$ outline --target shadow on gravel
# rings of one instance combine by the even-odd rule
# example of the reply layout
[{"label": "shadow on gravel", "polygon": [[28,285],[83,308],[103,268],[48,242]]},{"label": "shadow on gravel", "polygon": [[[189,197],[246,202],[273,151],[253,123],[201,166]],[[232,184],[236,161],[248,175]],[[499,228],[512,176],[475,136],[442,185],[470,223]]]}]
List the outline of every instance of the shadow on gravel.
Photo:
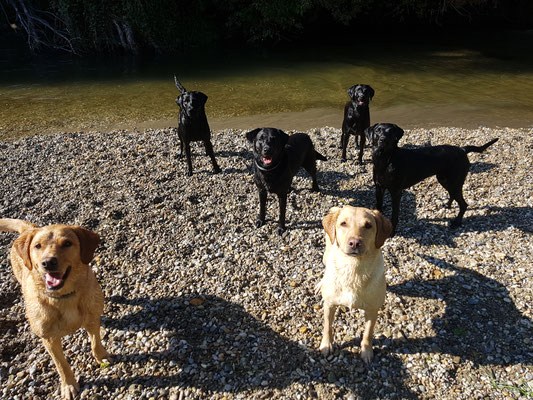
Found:
[{"label": "shadow on gravel", "polygon": [[[338,398],[354,392],[362,399],[372,399],[378,397],[403,398],[416,398],[416,394],[404,385],[405,368],[399,359],[375,346],[375,362],[367,368],[356,353],[342,350],[343,357],[327,361],[317,352],[286,338],[247,312],[239,305],[214,296],[198,296],[204,302],[200,305],[190,305],[191,298],[131,299],[115,296],[107,300],[111,310],[118,308],[134,308],[138,310],[118,319],[103,317],[102,321],[104,326],[126,331],[160,332],[157,337],[159,351],[148,353],[139,352],[117,355],[117,361],[123,363],[126,374],[121,377],[87,380],[86,385],[110,385],[130,388],[132,384],[155,389],[166,386],[191,387],[201,388],[207,392],[239,392],[261,389],[282,389],[297,382],[305,386],[312,397],[323,397],[316,393],[315,383],[333,383],[336,387]],[[157,374],[152,375],[136,374],[138,364],[149,364]],[[382,363],[387,368],[379,368]]]},{"label": "shadow on gravel", "polygon": [[471,164],[469,172],[473,174],[487,172],[499,166],[497,164],[481,162],[473,162]]},{"label": "shadow on gravel", "polygon": [[472,362],[477,365],[514,365],[520,363],[530,366],[533,362],[533,347],[530,341],[533,336],[533,322],[521,313],[515,306],[506,287],[496,281],[469,269],[456,266],[440,259],[418,254],[418,256],[442,270],[453,271],[455,275],[433,280],[414,280],[390,287],[389,291],[401,296],[419,297],[431,299],[440,299],[446,303],[445,316],[433,320],[432,324],[437,336],[418,339],[408,339],[406,343],[399,342],[397,346],[406,347],[411,354],[433,352],[450,354]]}]

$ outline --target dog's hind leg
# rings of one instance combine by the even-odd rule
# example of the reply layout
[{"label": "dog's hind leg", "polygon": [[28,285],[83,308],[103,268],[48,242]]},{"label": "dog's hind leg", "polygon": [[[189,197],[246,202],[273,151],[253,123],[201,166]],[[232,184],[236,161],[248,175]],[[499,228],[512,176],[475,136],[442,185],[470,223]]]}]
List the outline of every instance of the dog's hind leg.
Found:
[{"label": "dog's hind leg", "polygon": [[61,395],[63,400],[69,400],[75,398],[79,391],[79,385],[74,376],[73,372],[68,363],[64,355],[61,342],[61,337],[47,339],[43,338],[42,341],[46,349],[51,356],[60,376],[61,384]]},{"label": "dog's hind leg", "polygon": [[316,191],[316,192],[320,190],[319,187],[317,179],[317,174],[316,161],[314,157],[308,156],[307,158],[302,165],[304,169],[308,172],[312,179],[312,191]]},{"label": "dog's hind leg", "polygon": [[462,186],[458,188],[450,191],[450,199],[454,199],[458,204],[460,209],[458,214],[450,223],[450,228],[454,229],[461,225],[463,216],[468,206],[468,205],[464,199],[462,191]]},{"label": "dog's hind leg", "polygon": [[212,144],[209,140],[207,140],[203,142],[206,150],[206,154],[210,157],[214,172],[214,173],[218,173],[222,172],[216,161],[214,152]]}]

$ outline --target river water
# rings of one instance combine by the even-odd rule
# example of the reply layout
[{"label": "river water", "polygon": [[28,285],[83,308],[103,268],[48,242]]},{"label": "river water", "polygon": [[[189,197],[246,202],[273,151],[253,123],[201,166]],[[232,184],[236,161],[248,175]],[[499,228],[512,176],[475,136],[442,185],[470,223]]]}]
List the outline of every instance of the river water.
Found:
[{"label": "river water", "polygon": [[371,122],[394,122],[404,128],[446,126],[471,128],[480,126],[497,127],[533,127],[533,31],[519,32],[444,35],[428,38],[407,35],[394,38],[371,38],[342,44],[328,43],[302,45],[292,48],[259,51],[217,50],[197,52],[186,57],[152,57],[134,58],[120,57],[68,59],[39,59],[24,57],[9,51],[0,51],[0,137],[8,137],[65,131],[157,128],[175,126],[178,108],[174,101],[178,94],[172,78],[175,71],[187,90],[201,90],[209,96],[206,109],[212,129],[270,127],[301,130],[324,126],[341,127],[347,88],[356,83],[371,84],[376,93],[371,105]]}]

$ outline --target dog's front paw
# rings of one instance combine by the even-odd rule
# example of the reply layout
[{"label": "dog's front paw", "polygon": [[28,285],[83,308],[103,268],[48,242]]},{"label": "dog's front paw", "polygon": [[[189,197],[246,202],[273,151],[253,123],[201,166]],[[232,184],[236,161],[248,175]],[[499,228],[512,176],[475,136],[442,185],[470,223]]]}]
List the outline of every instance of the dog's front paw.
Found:
[{"label": "dog's front paw", "polygon": [[62,400],[71,400],[75,399],[75,398],[79,392],[79,386],[78,382],[74,380],[72,383],[62,383],[61,386],[61,394]]},{"label": "dog's front paw", "polygon": [[255,227],[257,228],[261,228],[259,227],[263,226],[265,221],[260,219],[257,219],[255,223]]},{"label": "dog's front paw", "polygon": [[193,175],[193,172],[189,170],[188,172],[187,170],[187,176],[189,176],[189,177]]},{"label": "dog's front paw", "polygon": [[373,357],[373,351],[372,346],[365,346],[363,345],[361,349],[361,359],[367,364],[371,362]]},{"label": "dog's front paw", "polygon": [[344,157],[341,157],[341,162],[343,162],[343,163],[347,161],[348,160]]},{"label": "dog's front paw", "polygon": [[277,229],[278,236],[279,235],[281,236],[286,230],[287,229],[283,226],[279,226]]},{"label": "dog's front paw", "polygon": [[333,353],[333,343],[323,338],[320,345],[319,350],[322,354],[324,356],[328,356],[328,355]]},{"label": "dog's front paw", "polygon": [[217,166],[218,167],[214,168],[214,174],[218,174],[218,173],[222,172],[221,168]]}]

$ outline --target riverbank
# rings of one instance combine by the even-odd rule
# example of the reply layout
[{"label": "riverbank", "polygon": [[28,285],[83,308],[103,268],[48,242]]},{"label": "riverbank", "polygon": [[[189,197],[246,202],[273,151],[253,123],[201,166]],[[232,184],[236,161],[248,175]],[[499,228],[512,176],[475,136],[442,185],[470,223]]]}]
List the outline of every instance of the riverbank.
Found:
[{"label": "riverbank", "polygon": [[[372,207],[374,200],[369,149],[363,166],[355,165],[352,139],[349,161],[341,164],[338,149],[340,129],[322,128],[308,131],[318,150],[329,158],[318,165],[321,193],[310,192],[311,181],[303,172],[295,178],[287,209],[288,231],[280,238],[276,233],[278,205],[273,195],[268,197],[267,222],[260,230],[253,227],[259,205],[249,166],[252,158],[242,130],[229,129],[214,132],[213,143],[222,173],[215,176],[201,146],[193,145],[194,176],[186,177],[184,159],[177,159],[178,145],[177,131],[168,129],[139,132],[73,133],[34,136],[0,143],[1,177],[0,216],[26,219],[41,225],[61,222],[82,225],[98,232],[103,237],[92,265],[107,297],[102,323],[104,345],[117,356],[114,365],[94,366],[86,333],[78,332],[64,340],[65,353],[82,385],[81,398],[146,399],[344,398],[499,399],[531,397],[533,389],[532,307],[533,297],[531,232],[533,179],[531,169],[532,129],[444,128],[407,130],[401,144],[482,144],[497,136],[500,140],[482,154],[470,154],[472,166],[463,191],[469,206],[462,227],[452,232],[446,225],[458,209],[445,210],[446,194],[433,177],[404,193],[397,236],[387,241],[383,249],[387,271],[388,294],[377,323],[374,362],[366,367],[359,358],[359,340],[363,325],[362,312],[345,310],[337,315],[335,341],[342,346],[327,360],[317,353],[322,326],[321,299],[312,292],[322,273],[321,257],[324,249],[321,221],[330,207],[342,204]],[[0,392],[4,398],[42,398],[55,391],[60,382],[49,356],[29,328],[19,287],[10,270],[7,253],[15,235],[2,233],[0,267],[4,277],[0,282]],[[386,200],[386,215],[390,215],[390,203]]]}]

